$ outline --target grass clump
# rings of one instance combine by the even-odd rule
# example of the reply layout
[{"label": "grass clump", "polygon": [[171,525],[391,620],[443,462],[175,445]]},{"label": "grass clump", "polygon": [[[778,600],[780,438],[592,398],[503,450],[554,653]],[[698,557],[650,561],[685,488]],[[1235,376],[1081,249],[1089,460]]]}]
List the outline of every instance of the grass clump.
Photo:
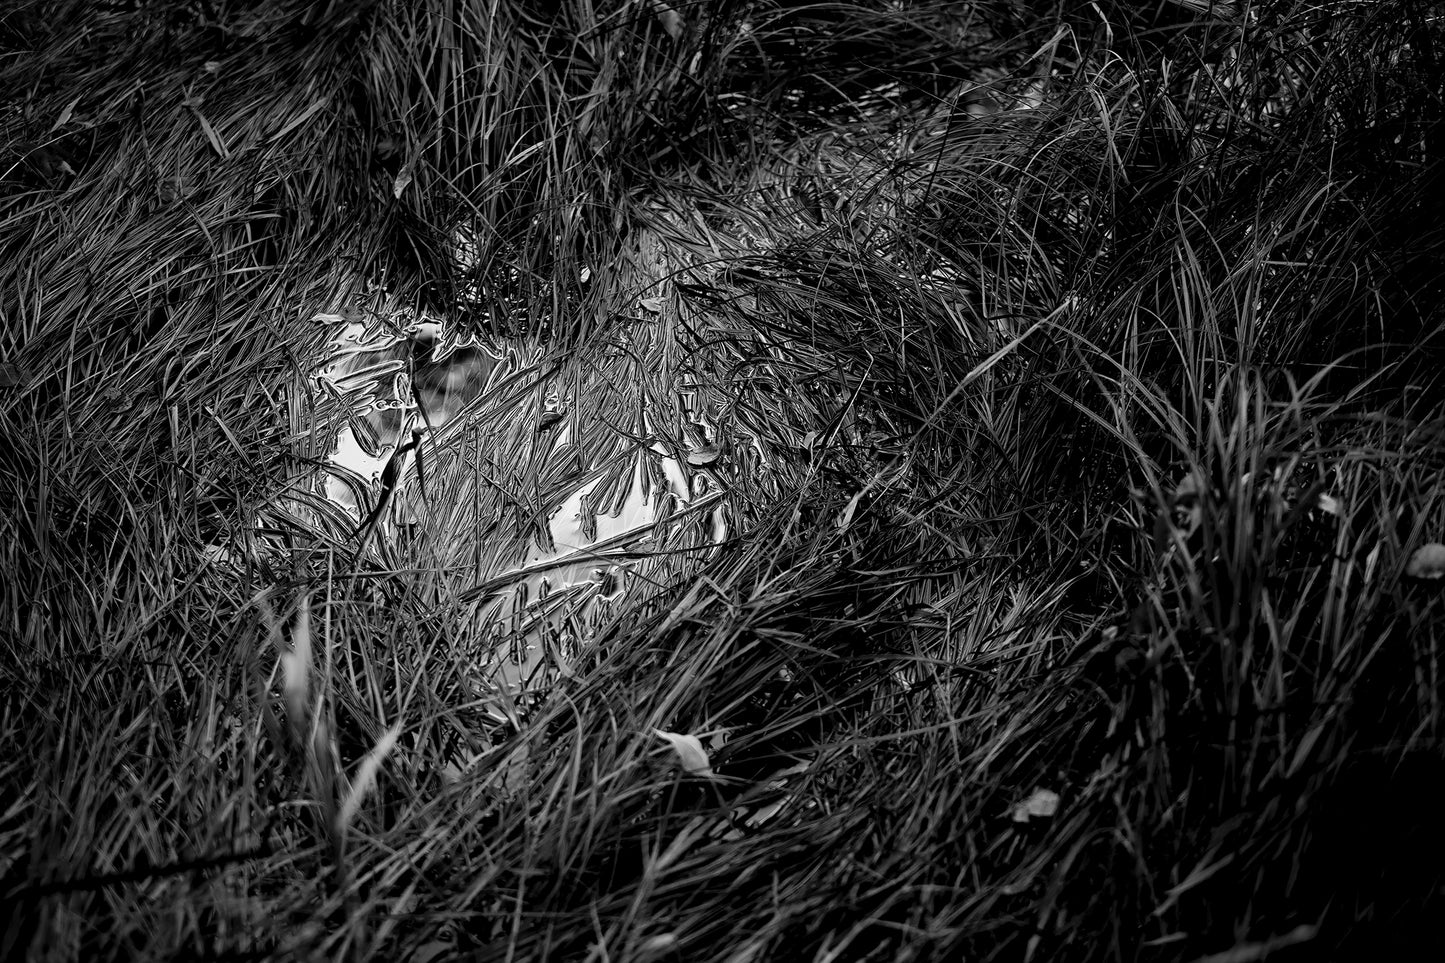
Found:
[{"label": "grass clump", "polygon": [[[1427,3],[561,3],[275,3],[20,6],[6,18],[0,177],[1,457],[0,898],[4,953],[42,959],[180,958],[577,959],[1344,959],[1438,946],[1441,730],[1441,470],[1440,13]],[[422,440],[426,488],[403,483],[416,517],[361,540],[318,482],[355,401],[315,380],[332,336],[317,314],[393,329],[426,317],[503,355],[485,391]],[[598,578],[532,582],[557,508],[587,485],[577,522],[585,533],[647,491],[649,532],[599,541],[580,557]],[[685,475],[687,499],[670,490],[664,463]]]}]

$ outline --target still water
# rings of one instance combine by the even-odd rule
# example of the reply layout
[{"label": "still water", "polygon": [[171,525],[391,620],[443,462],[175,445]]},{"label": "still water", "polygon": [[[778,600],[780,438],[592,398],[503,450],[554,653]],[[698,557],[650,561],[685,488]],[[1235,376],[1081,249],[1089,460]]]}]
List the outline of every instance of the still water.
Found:
[{"label": "still water", "polygon": [[[529,446],[555,451],[571,445],[576,427],[568,399],[544,378],[517,394],[518,375],[539,367],[520,345],[485,345],[456,338],[434,321],[360,321],[323,313],[315,319],[332,330],[324,361],[313,375],[314,386],[331,404],[334,439],[315,480],[317,490],[363,532],[357,537],[384,557],[439,499],[455,508],[445,474],[465,470],[465,458],[455,457],[482,429],[480,422],[498,420],[493,406],[504,394],[531,412],[520,433]],[[476,616],[493,624],[495,641],[483,673],[494,687],[515,692],[537,674],[566,673],[569,656],[600,617],[607,617],[625,596],[630,603],[657,584],[638,557],[658,546],[673,516],[696,516],[694,548],[723,540],[727,527],[720,505],[719,475],[697,467],[709,463],[713,453],[681,453],[654,438],[628,468],[601,474],[584,464],[576,474],[589,479],[570,490],[557,491],[537,507],[542,526],[510,551],[477,556],[468,567],[473,589],[460,595],[479,604]]]}]

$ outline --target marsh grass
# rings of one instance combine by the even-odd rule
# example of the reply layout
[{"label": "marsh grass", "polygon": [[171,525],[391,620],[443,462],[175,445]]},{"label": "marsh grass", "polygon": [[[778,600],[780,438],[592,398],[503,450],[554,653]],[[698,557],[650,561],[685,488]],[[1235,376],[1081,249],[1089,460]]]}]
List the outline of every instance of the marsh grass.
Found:
[{"label": "marsh grass", "polygon": [[[1426,2],[1053,4],[477,4],[429,0],[412,4],[20,4],[3,21],[4,143],[0,171],[2,698],[0,702],[0,955],[46,959],[747,960],[1376,958],[1440,945],[1441,583],[1406,572],[1416,550],[1443,537],[1439,11]],[[360,545],[315,485],[345,411],[310,379],[327,348],[316,314],[428,312],[516,352],[509,376],[427,440],[428,491],[415,532]],[[488,605],[566,496],[595,479],[589,511],[615,512],[659,455],[670,451],[712,489],[702,509],[662,512],[651,538],[595,549],[629,575],[615,602],[582,610],[564,592],[535,610],[549,654],[525,687],[500,686],[480,670],[510,638]],[[713,776],[691,767],[658,732],[697,737]],[[537,431],[551,395],[566,430]],[[714,508],[728,519],[721,544],[706,537]]]}]

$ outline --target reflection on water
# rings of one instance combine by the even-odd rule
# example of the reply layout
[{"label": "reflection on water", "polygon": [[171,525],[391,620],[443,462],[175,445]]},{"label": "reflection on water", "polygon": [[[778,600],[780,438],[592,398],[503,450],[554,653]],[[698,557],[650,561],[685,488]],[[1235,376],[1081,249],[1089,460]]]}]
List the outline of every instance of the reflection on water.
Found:
[{"label": "reflection on water", "polygon": [[330,344],[327,360],[314,377],[320,387],[338,401],[347,423],[338,433],[330,461],[339,470],[326,478],[326,495],[360,521],[362,514],[356,480],[369,486],[377,482],[401,439],[406,439],[413,428],[438,431],[481,394],[503,357],[477,345],[458,345],[454,339],[444,339],[436,322],[420,322],[404,328],[369,330],[365,324],[323,314],[317,320],[341,322]]},{"label": "reflection on water", "polygon": [[[702,529],[693,545],[719,540],[726,534],[720,511],[709,510],[718,494],[699,471],[717,459],[715,451],[688,458],[686,467],[660,442],[637,454],[629,482],[602,492],[605,479],[579,463],[578,477],[588,478],[545,514],[545,536],[540,530],[507,561],[478,562],[473,573],[477,619],[492,623],[495,645],[488,666],[479,666],[483,689],[497,695],[496,712],[506,717],[510,701],[535,673],[567,675],[578,646],[596,623],[649,589],[650,581],[637,555],[656,545],[658,523],[691,509]],[[533,362],[518,347],[460,344],[434,322],[371,326],[330,314],[317,319],[335,326],[326,361],[315,374],[315,385],[334,405],[335,442],[319,482],[320,492],[362,529],[374,524],[376,543],[383,548],[404,542],[428,507],[424,494],[435,500],[440,480],[429,478],[440,439],[452,449],[464,449],[477,408],[492,401],[513,376]],[[540,454],[576,447],[570,420],[547,417],[559,406],[556,397],[538,398],[548,387],[536,383],[527,394],[540,413],[533,446]],[[423,470],[405,444],[416,431]],[[392,484],[396,491],[374,520],[370,518]],[[466,459],[452,459],[449,470]]]}]

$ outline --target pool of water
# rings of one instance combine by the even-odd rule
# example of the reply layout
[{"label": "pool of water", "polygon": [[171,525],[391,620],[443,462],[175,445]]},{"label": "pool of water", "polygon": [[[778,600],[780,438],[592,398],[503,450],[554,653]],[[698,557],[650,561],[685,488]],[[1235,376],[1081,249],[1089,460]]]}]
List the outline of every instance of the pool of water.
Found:
[{"label": "pool of water", "polygon": [[[352,537],[385,560],[396,560],[395,549],[439,507],[454,509],[458,488],[455,482],[497,437],[531,436],[519,458],[544,457],[571,449],[586,450],[563,379],[525,381],[523,374],[540,369],[538,356],[521,345],[486,345],[459,340],[433,320],[368,323],[338,315],[317,315],[332,331],[324,360],[312,376],[319,396],[329,400],[334,437],[316,479],[316,490],[361,531]],[[710,469],[719,455],[707,447],[706,425],[693,421],[695,448],[684,452],[656,437],[630,454],[630,466],[619,469],[615,451],[606,467],[577,462],[571,474],[585,479],[573,488],[552,486],[535,506],[541,524],[509,550],[474,555],[469,561],[471,585],[458,597],[476,608],[471,618],[492,624],[492,646],[478,673],[480,685],[515,695],[539,675],[567,674],[571,657],[600,621],[657,586],[654,566],[647,566],[647,551],[661,546],[672,519],[686,519],[694,547],[718,543],[727,535],[719,475]],[[641,418],[646,437],[659,427]],[[486,434],[498,422],[508,426],[501,434]],[[436,563],[454,567],[454,556]]]}]

